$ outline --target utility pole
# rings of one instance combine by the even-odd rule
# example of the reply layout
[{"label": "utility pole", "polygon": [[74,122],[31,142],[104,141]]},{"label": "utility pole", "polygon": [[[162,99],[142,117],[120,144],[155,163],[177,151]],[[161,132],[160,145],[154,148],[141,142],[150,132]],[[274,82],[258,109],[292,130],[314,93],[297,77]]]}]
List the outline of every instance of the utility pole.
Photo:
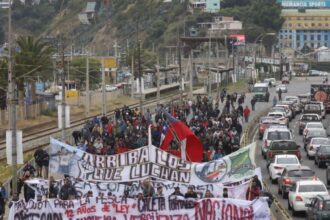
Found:
[{"label": "utility pole", "polygon": [[212,94],[211,94],[212,92],[211,91],[212,87],[211,89],[211,69],[210,71],[211,63],[210,57],[211,55],[211,33],[210,31],[209,38],[209,43],[208,47],[209,51],[207,52],[209,52],[208,59],[208,84],[207,82],[208,86],[208,95],[210,98]]},{"label": "utility pole", "polygon": [[182,71],[181,56],[181,42],[179,38],[178,56],[179,72],[180,79],[179,84],[180,82],[180,100],[182,106],[183,103],[183,96],[184,84],[184,80],[182,76]]},{"label": "utility pole", "polygon": [[115,82],[116,84],[117,82],[117,70],[119,66],[118,62],[119,64],[118,53],[118,47],[117,40],[116,38],[114,47],[115,49],[115,53],[116,67]]},{"label": "utility pole", "polygon": [[105,83],[105,75],[104,62],[104,58],[102,58],[102,114],[105,115],[106,113],[106,98]]},{"label": "utility pole", "polygon": [[8,101],[9,125],[9,129],[11,132],[12,138],[11,136],[12,142],[12,194],[17,193],[17,137],[16,116],[16,107],[17,103],[16,90],[16,85],[13,60],[12,52],[12,30],[11,13],[12,15],[11,9],[12,3],[11,5],[12,0],[9,0],[8,21],[8,52],[9,56],[8,61]]},{"label": "utility pole", "polygon": [[189,75],[189,97],[192,101],[193,97],[193,70],[194,72],[193,63],[193,50],[194,49],[190,48],[190,60],[191,68],[189,72],[190,72]]},{"label": "utility pole", "polygon": [[65,141],[65,109],[66,105],[65,100],[65,65],[64,48],[64,42],[62,34],[60,38],[60,40],[62,49],[61,54],[61,69],[60,71],[62,75],[61,83],[62,85],[62,99],[61,106],[62,110],[61,114],[62,126],[61,131],[62,141]]},{"label": "utility pole", "polygon": [[89,84],[89,55],[87,51],[86,58],[86,101],[85,99],[86,103],[85,110],[86,117],[88,117],[90,113],[90,93],[89,89],[90,91]]},{"label": "utility pole", "polygon": [[131,66],[131,74],[132,72],[131,79],[131,98],[135,97],[134,96],[134,54],[132,55]]},{"label": "utility pole", "polygon": [[158,56],[156,69],[157,73],[156,71],[157,83],[157,105],[161,104],[160,103],[160,69],[159,58]]},{"label": "utility pole", "polygon": [[142,84],[142,80],[143,74],[141,68],[141,41],[138,41],[138,63],[139,79],[140,95],[139,103],[140,107],[140,113],[142,117],[143,114],[143,105],[142,88],[143,88]]}]

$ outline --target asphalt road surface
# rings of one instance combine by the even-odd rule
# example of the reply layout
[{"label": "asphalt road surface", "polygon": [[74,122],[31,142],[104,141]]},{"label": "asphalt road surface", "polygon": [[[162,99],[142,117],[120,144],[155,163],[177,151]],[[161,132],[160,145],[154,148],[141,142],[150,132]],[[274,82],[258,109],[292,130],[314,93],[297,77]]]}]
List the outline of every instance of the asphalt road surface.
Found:
[{"label": "asphalt road surface", "polygon": [[[261,167],[262,171],[262,175],[264,180],[268,186],[271,192],[277,199],[281,203],[282,207],[286,209],[288,213],[292,216],[292,212],[288,210],[288,203],[287,199],[283,199],[282,196],[278,194],[278,184],[272,184],[270,180],[269,181],[269,176],[268,171],[266,167],[266,162],[261,155],[261,140],[260,142],[256,133],[253,140],[257,141],[256,159],[257,165]],[[298,134],[298,120],[301,114],[300,115],[296,115],[295,119],[291,121],[289,126],[293,133],[295,142],[301,146],[302,159],[301,164],[308,166],[316,172],[317,177],[321,180],[326,184],[326,173],[325,175],[326,169],[324,168],[319,168],[314,164],[314,160],[309,160],[306,155],[303,145],[302,136]],[[315,83],[322,83],[322,77],[309,77],[308,79],[304,78],[298,78],[290,82],[288,86],[288,93],[282,93],[282,99],[287,95],[296,95],[309,92],[310,90],[310,84]],[[323,123],[327,129],[329,124],[330,118],[329,113],[323,121]],[[306,219],[306,213],[300,213],[292,219]]]}]

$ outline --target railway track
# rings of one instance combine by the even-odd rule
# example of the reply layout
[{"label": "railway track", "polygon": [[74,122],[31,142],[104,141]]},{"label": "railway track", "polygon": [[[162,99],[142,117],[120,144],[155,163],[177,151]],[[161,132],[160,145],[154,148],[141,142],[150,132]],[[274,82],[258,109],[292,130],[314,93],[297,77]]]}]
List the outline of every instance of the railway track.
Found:
[{"label": "railway track", "polygon": [[[35,151],[38,147],[45,147],[49,145],[49,137],[57,137],[61,131],[56,126],[52,126],[52,127],[38,131],[32,132],[25,136],[23,135],[23,148],[24,154]],[[89,117],[76,120],[71,122],[71,126],[67,129],[67,133],[71,136],[72,131],[78,129],[84,125],[86,121],[91,119],[96,116],[100,116],[100,114],[96,114]],[[6,160],[6,152],[5,139],[0,142],[0,161]],[[175,95],[171,94],[160,98],[160,103],[164,103],[178,99],[179,95]],[[146,107],[154,105],[158,102],[155,98],[147,101],[144,101],[143,106]],[[139,102],[134,104],[128,105],[129,108],[134,108],[139,107]],[[114,116],[114,110],[107,113],[107,116]],[[186,96],[186,94],[183,95]]]}]

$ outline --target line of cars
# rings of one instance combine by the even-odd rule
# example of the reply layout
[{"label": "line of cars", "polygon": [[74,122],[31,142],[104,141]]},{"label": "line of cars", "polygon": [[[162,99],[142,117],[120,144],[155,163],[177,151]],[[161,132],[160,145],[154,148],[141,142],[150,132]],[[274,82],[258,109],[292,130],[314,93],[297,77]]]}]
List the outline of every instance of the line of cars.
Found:
[{"label": "line of cars", "polygon": [[[282,102],[272,108],[266,117],[261,118],[259,124],[259,139],[262,140],[261,147],[261,153],[266,161],[270,181],[274,184],[278,184],[278,193],[284,199],[288,199],[288,209],[292,211],[293,215],[300,211],[306,211],[309,219],[330,219],[330,197],[326,185],[316,175],[315,171],[309,167],[301,164],[302,160],[302,149],[306,150],[306,154],[309,159],[314,159],[316,163],[319,167],[327,165],[330,161],[330,141],[326,129],[322,123],[322,119],[325,115],[323,103],[319,102],[312,102],[296,96],[286,96]],[[303,148],[296,143],[294,134],[289,127],[289,122],[300,113],[302,113],[299,119],[299,135],[303,135]],[[327,184],[330,184],[330,167],[327,171]]]}]

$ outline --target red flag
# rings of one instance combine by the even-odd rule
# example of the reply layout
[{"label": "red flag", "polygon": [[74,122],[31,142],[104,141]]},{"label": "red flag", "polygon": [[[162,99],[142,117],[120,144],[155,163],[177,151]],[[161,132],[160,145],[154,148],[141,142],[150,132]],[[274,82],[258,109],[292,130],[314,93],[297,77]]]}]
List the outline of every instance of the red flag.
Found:
[{"label": "red flag", "polygon": [[[181,148],[181,154],[183,159],[194,162],[202,162],[203,154],[203,147],[201,142],[193,132],[186,125],[169,114],[169,113],[165,112],[165,114],[167,118],[168,123],[168,127],[166,131],[165,137],[161,144],[160,148],[163,150],[168,151],[169,145],[173,139],[174,137],[176,141],[180,142]],[[186,158],[183,157],[186,156]]]}]

